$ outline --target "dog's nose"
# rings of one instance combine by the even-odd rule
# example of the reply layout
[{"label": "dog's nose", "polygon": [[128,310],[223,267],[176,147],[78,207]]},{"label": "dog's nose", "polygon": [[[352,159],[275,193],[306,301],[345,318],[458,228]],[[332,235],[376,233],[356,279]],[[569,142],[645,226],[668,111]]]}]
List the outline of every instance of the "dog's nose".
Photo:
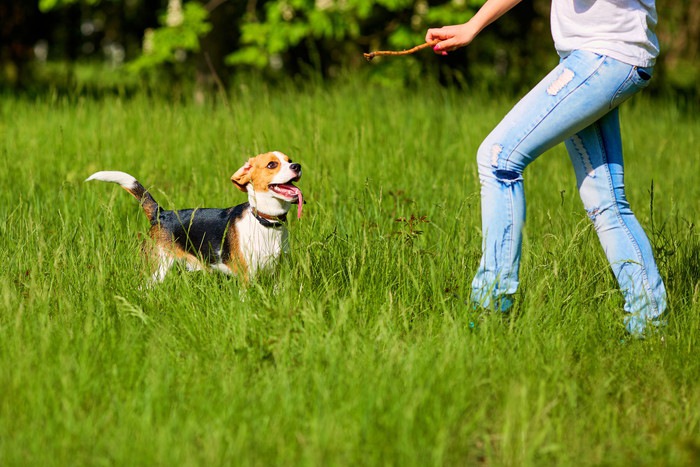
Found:
[{"label": "dog's nose", "polygon": [[296,172],[300,172],[301,170],[301,165],[298,163],[293,163],[290,165],[290,169]]}]

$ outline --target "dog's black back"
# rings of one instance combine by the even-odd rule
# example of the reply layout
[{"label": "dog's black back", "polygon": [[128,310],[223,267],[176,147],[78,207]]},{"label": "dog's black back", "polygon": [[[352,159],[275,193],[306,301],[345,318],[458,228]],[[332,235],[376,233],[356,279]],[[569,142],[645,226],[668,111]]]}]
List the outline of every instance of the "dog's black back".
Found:
[{"label": "dog's black back", "polygon": [[249,206],[248,202],[233,207],[224,209],[212,208],[187,209],[171,211],[159,211],[152,223],[171,235],[174,242],[184,250],[211,264],[228,262],[231,249],[229,243],[228,230]]}]

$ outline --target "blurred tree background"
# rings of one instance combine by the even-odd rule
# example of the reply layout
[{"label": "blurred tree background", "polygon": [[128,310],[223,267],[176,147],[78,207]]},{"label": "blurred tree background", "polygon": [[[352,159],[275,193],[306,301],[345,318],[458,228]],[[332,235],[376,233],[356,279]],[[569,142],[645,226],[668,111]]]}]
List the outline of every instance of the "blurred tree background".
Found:
[{"label": "blurred tree background", "polygon": [[[263,80],[337,80],[352,74],[363,74],[369,81],[389,85],[418,85],[427,75],[448,84],[501,92],[519,92],[529,87],[557,62],[549,30],[549,0],[524,1],[503,18],[485,30],[471,46],[441,58],[428,51],[399,59],[376,59],[369,67],[361,53],[379,49],[404,49],[422,43],[427,28],[465,22],[485,0],[268,0],[2,0],[0,7],[0,87],[6,90],[38,90],[48,87],[83,92],[132,89],[157,84],[160,88],[191,90],[200,98],[213,91],[224,91],[232,78],[252,71]],[[693,103],[700,95],[700,69],[698,50],[700,39],[700,1],[656,1],[660,18],[658,32],[662,48],[652,89],[654,93],[674,95]]]}]

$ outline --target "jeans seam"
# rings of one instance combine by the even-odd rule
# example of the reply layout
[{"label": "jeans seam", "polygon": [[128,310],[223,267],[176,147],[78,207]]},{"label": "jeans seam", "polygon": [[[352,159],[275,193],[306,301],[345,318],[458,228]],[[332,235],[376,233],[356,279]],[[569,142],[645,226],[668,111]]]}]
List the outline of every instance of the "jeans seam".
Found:
[{"label": "jeans seam", "polygon": [[512,274],[511,270],[514,259],[512,254],[513,250],[513,242],[514,234],[513,236],[514,222],[514,206],[513,191],[512,186],[509,186],[508,196],[509,198],[509,226],[508,251],[506,256],[508,259],[508,266],[509,268],[507,273],[508,281],[509,283],[511,278]]},{"label": "jeans seam", "polygon": [[614,103],[622,93],[622,91],[625,87],[626,84],[633,80],[633,75],[636,71],[636,67],[632,67],[626,77],[620,84],[611,98],[608,106],[610,110],[620,104]]}]

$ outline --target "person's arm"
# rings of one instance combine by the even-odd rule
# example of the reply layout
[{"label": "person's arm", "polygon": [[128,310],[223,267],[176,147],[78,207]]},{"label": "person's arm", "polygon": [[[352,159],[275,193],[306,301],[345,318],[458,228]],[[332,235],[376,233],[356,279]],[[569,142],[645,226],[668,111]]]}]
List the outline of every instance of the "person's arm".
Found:
[{"label": "person's arm", "polygon": [[487,26],[518,4],[522,0],[488,0],[468,22],[460,25],[454,25],[437,28],[432,28],[428,30],[425,39],[427,43],[436,40],[442,41],[433,47],[436,53],[445,53],[467,45]]}]

